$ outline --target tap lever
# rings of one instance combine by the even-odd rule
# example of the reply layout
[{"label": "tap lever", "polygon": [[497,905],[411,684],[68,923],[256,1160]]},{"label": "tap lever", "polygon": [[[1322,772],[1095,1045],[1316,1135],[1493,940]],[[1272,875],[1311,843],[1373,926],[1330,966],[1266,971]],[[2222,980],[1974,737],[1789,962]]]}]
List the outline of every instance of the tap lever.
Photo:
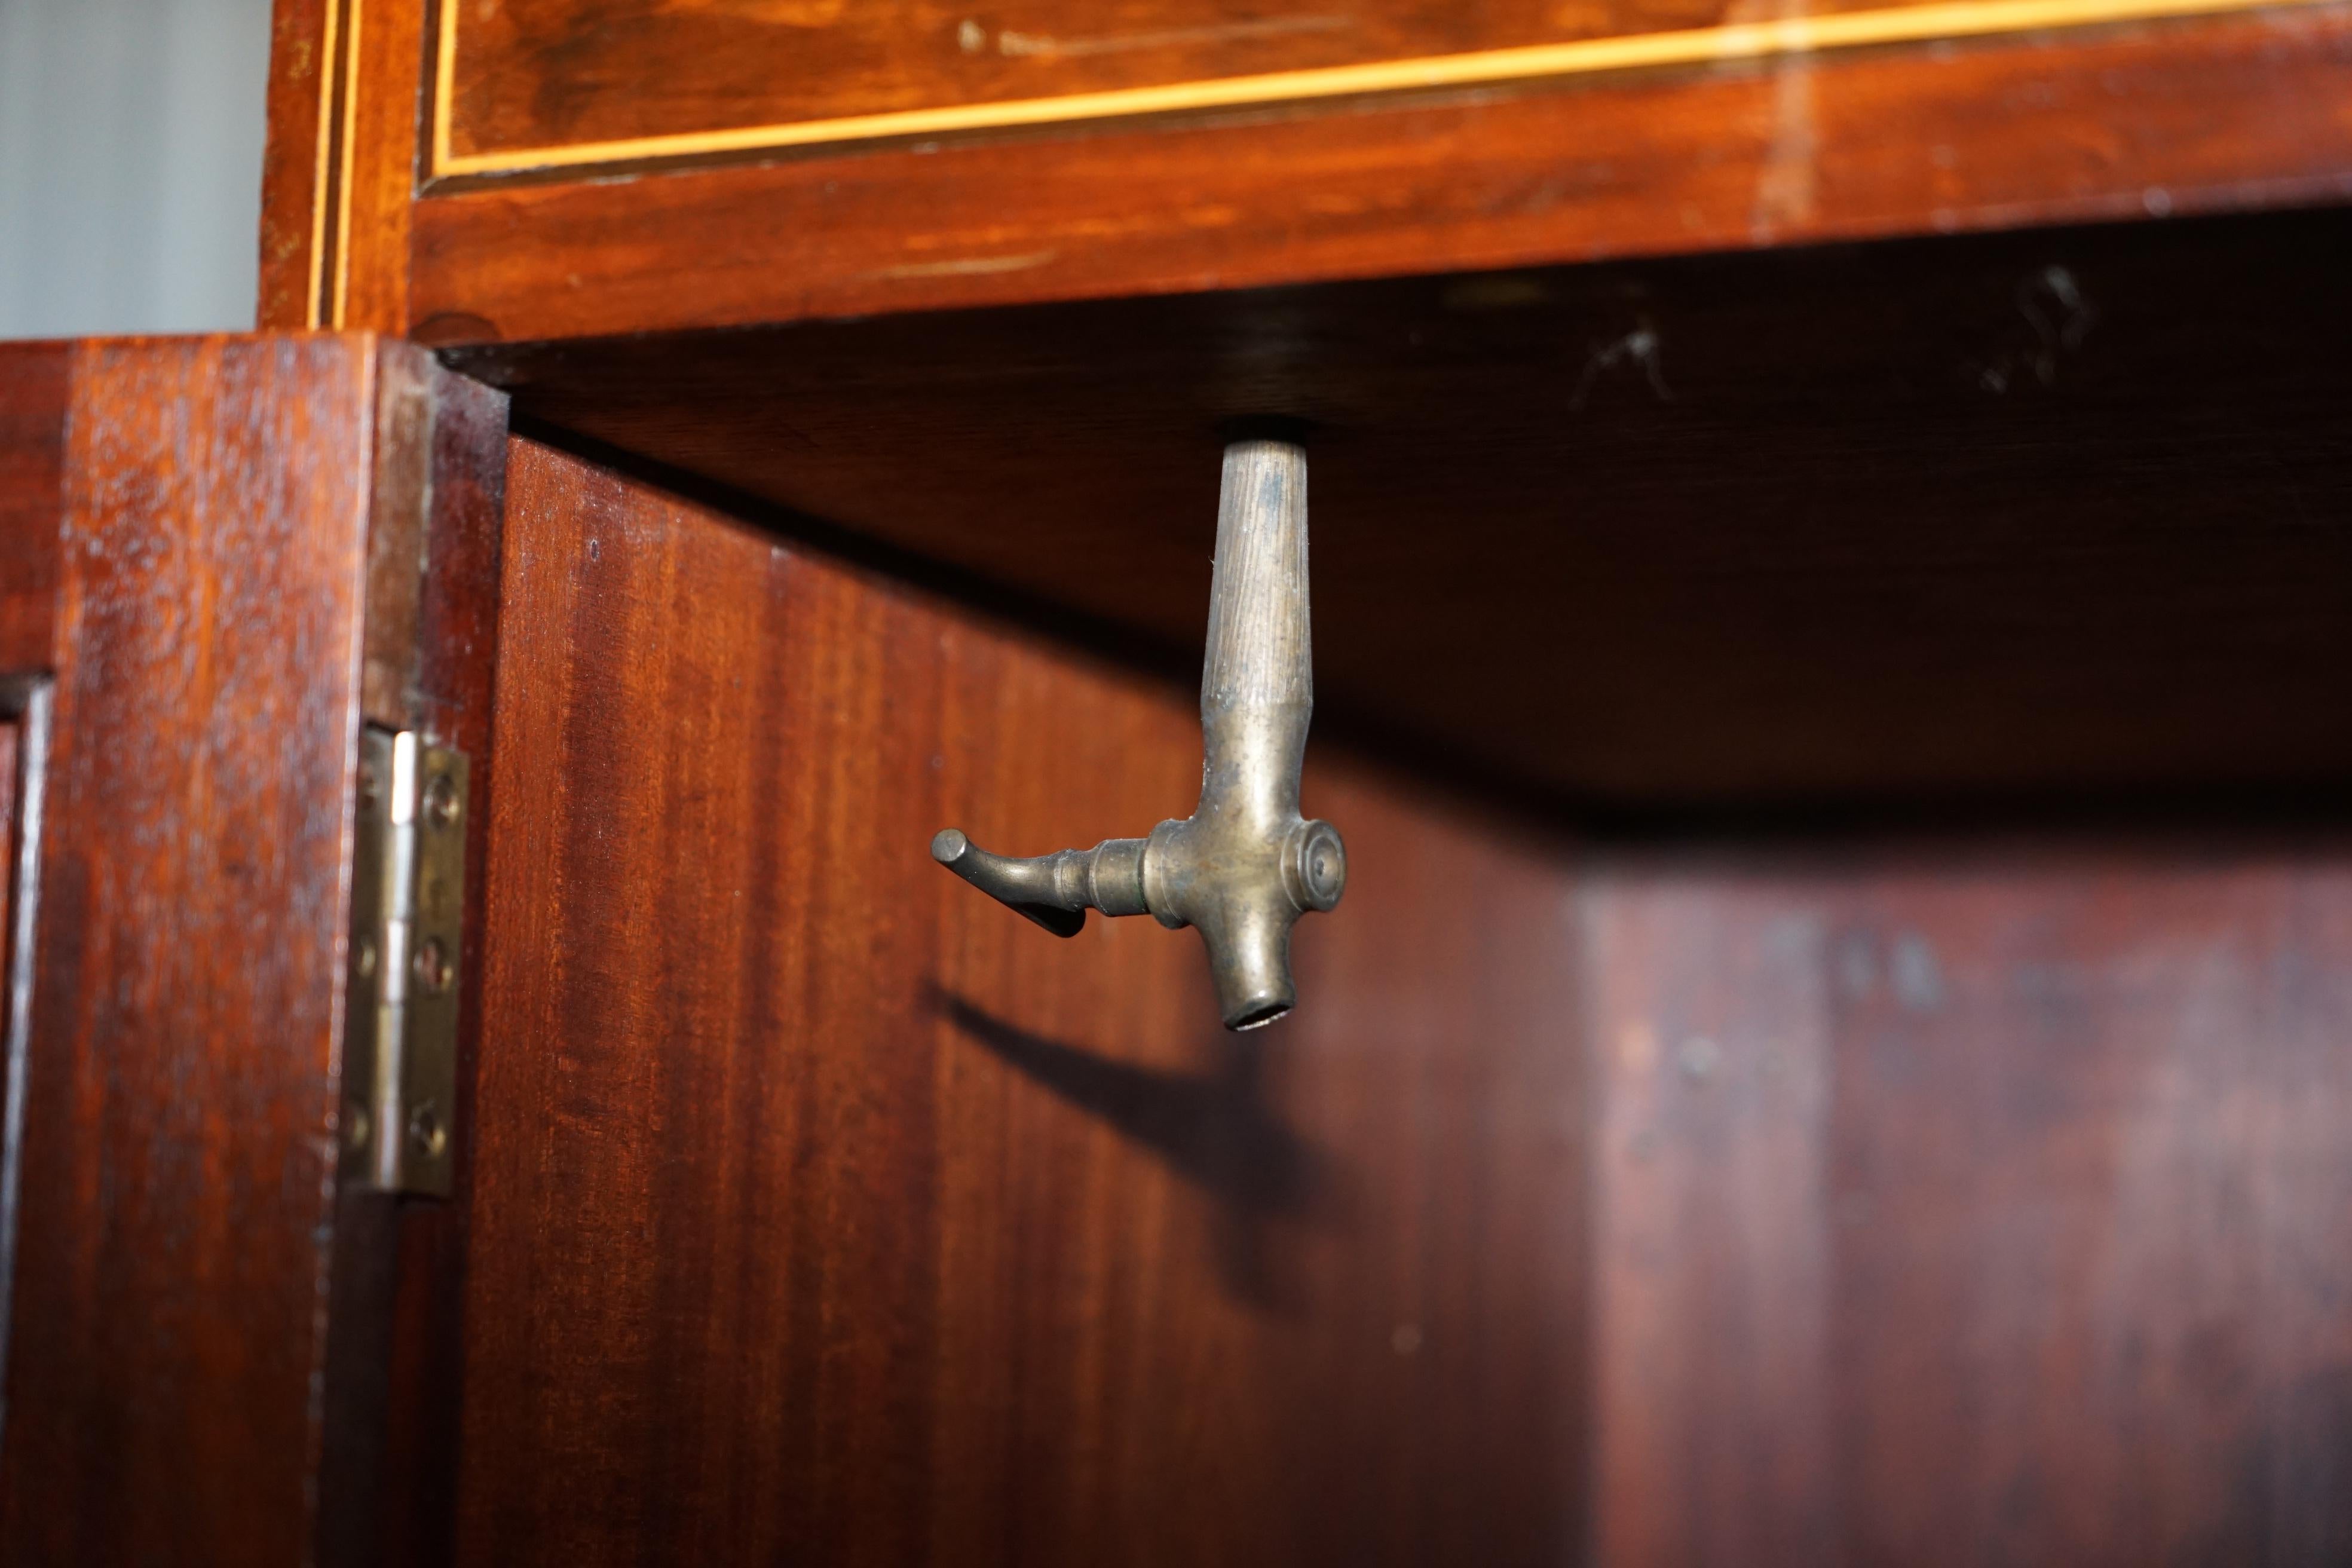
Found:
[{"label": "tap lever", "polygon": [[936,835],[930,847],[933,858],[974,886],[1057,936],[1073,937],[1083,928],[1086,910],[1095,907],[1112,916],[1147,912],[1142,884],[1143,839],[1108,839],[1091,850],[1066,849],[1032,858],[1003,857],[978,848],[959,829],[948,828]]}]

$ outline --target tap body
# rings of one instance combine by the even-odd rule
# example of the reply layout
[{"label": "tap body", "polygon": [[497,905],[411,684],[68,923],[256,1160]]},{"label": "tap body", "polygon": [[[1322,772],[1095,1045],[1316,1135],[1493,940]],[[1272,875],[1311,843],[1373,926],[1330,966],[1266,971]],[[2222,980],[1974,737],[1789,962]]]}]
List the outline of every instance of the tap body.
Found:
[{"label": "tap body", "polygon": [[1160,822],[1147,837],[1108,839],[1092,848],[1018,859],[982,852],[954,828],[935,837],[931,853],[951,870],[1056,934],[1076,935],[1089,907],[1111,915],[1149,913],[1169,928],[1195,927],[1205,942],[1225,1026],[1244,1030],[1273,1021],[1297,1002],[1288,959],[1289,931],[1301,913],[1334,908],[1345,888],[1346,851],[1336,828],[1300,814],[1300,772],[1313,708],[1304,453],[1286,442],[1234,443],[1225,453],[1202,694],[1204,764],[1201,796],[1192,817]]}]

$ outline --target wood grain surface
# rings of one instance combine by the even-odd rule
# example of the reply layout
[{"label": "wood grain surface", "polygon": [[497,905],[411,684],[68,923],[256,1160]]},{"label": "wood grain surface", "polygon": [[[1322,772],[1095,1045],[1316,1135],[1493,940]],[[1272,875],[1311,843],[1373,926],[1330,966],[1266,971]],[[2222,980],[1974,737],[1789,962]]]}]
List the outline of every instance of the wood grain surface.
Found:
[{"label": "wood grain surface", "polygon": [[360,27],[347,64],[352,85],[336,155],[343,174],[332,217],[340,237],[328,270],[318,325],[386,330],[394,335],[409,307],[409,237],[415,195],[423,174],[424,146],[419,107],[426,80],[425,53],[431,42],[429,0],[347,0]]},{"label": "wood grain surface", "polygon": [[272,25],[258,248],[257,322],[265,329],[303,329],[320,325],[320,272],[326,256],[322,219],[331,205],[338,125],[331,102],[338,82],[338,57],[329,36],[329,17],[337,15],[341,0],[272,0]]},{"label": "wood grain surface", "polygon": [[30,672],[47,666],[57,608],[58,535],[65,502],[67,437],[71,349],[66,342],[0,345],[0,671]]},{"label": "wood grain surface", "polygon": [[366,326],[397,332],[405,322],[410,209],[423,174],[425,58],[432,39],[428,0],[272,0],[273,27],[264,170],[257,322],[264,331]]},{"label": "wood grain surface", "polygon": [[1612,1563],[2320,1563],[2352,1556],[2352,856],[2340,837],[2283,843],[2095,841],[1695,850],[1610,860],[1585,889],[1595,1084],[1594,1557]]},{"label": "wood grain surface", "polygon": [[476,800],[485,799],[505,429],[503,398],[404,345],[317,336],[98,342],[0,350],[0,628],[10,784],[23,739],[26,791],[45,790],[30,953],[32,1006],[14,1161],[20,1199],[0,1427],[0,1559],[12,1563],[360,1563],[424,1560],[406,1545],[438,1510],[446,1550],[450,1418],[433,1410],[456,1378],[430,1358],[455,1338],[434,1326],[463,1249],[450,1212],[334,1190],[352,776],[360,721],[420,725],[474,752]]},{"label": "wood grain surface", "polygon": [[[2352,35],[2340,5],[1851,47],[1778,49],[1759,57],[1280,107],[1241,107],[829,148],[706,153],[551,173],[518,165],[519,177],[436,175],[433,77],[440,18],[425,0],[368,0],[353,33],[344,0],[279,0],[262,244],[264,326],[363,326],[446,342],[537,340],[917,310],[1444,271],[2339,200],[2352,188]],[[802,5],[757,8],[547,2],[479,11],[459,24],[451,150],[499,142],[667,125],[736,125],[774,112],[824,112],[828,90],[881,103],[1008,90],[1034,74],[1106,81],[1220,62],[1431,38],[1467,47],[1520,34],[1533,12],[1412,6],[1326,28],[1313,16],[1207,15],[1208,34],[1154,27],[1130,6],[1100,22],[1100,35],[1161,40],[1140,49],[1028,49],[1023,39],[1095,37],[1043,19]],[[1552,8],[1541,25],[1567,37],[1693,21],[1665,4]],[[794,73],[837,44],[859,57],[856,68]],[[1776,23],[1782,10],[1737,5],[1720,14],[1740,25]]]},{"label": "wood grain surface", "polygon": [[643,1562],[1526,1562],[1570,1551],[1580,1520],[1582,1107],[1570,888],[1556,851],[1462,822],[1353,771],[1311,767],[1306,802],[1349,835],[1351,883],[1341,910],[1297,933],[1298,1013],[1244,1042],[1222,1032],[1195,936],[1125,920],[1059,943],[931,865],[925,844],[948,821],[1014,851],[1134,832],[1191,803],[1201,764],[1194,703],[525,442],[511,464],[489,930],[467,1280],[459,1562],[504,1564]]},{"label": "wood grain surface", "polygon": [[380,323],[439,342],[524,341],[938,308],[1422,273],[2340,200],[2352,189],[2352,10],[2333,7],[1796,57],[1695,70],[1623,74],[1542,89],[1491,89],[1427,100],[959,141],[667,173],[604,170],[594,179],[506,182],[431,194],[415,206],[406,317]]},{"label": "wood grain surface", "polygon": [[370,355],[346,341],[210,341],[81,345],[73,351],[56,584],[55,701],[47,785],[5,1441],[0,1443],[0,1552],[18,1563],[300,1563],[310,1553],[323,1308],[332,1240],[336,1037],[344,918],[344,833],[352,763],[372,381]]},{"label": "wood grain surface", "polygon": [[1834,0],[1822,6],[1759,6],[1726,0],[1495,0],[1471,7],[1432,0],[1380,0],[1349,7],[1253,5],[1242,0],[1130,0],[1111,9],[1068,0],[1013,0],[968,13],[918,0],[850,5],[843,0],[762,0],[751,5],[675,0],[513,0],[494,7],[446,6],[449,151],[460,159],[490,154],[559,153],[578,144],[1079,94],[1494,51],[1580,39],[1713,28],[1727,22],[1878,7],[1875,0]]},{"label": "wood grain surface", "polygon": [[1129,831],[1189,793],[1197,743],[1188,700],[526,441],[514,453],[487,991],[467,1306],[459,1562],[2315,1562],[2352,1548],[2342,1477],[2352,1465],[2352,1072],[2342,1058],[2352,858],[2335,836],[1826,836],[1578,848],[1497,829],[1326,757],[1307,800],[1350,836],[1349,899],[1299,937],[1301,1011],[1265,1037],[1222,1037],[1191,940],[1129,921],[1056,944],[925,862],[927,831],[954,819],[1018,851]]},{"label": "wood grain surface", "polygon": [[2352,220],[2326,212],[950,315],[476,353],[462,363],[511,387],[522,412],[762,500],[919,572],[947,562],[969,592],[1060,612],[1064,626],[1150,656],[1177,681],[1197,671],[1223,435],[1271,421],[1305,437],[1314,494],[1318,724],[1434,773],[1501,784],[1551,804],[1628,811],[2066,796],[2099,811],[2198,793],[2299,789],[2320,798],[2352,776],[2352,736],[2333,673],[2352,664],[2352,542],[2332,524],[2352,496],[2347,402],[2334,345],[2352,331],[2339,274]]}]

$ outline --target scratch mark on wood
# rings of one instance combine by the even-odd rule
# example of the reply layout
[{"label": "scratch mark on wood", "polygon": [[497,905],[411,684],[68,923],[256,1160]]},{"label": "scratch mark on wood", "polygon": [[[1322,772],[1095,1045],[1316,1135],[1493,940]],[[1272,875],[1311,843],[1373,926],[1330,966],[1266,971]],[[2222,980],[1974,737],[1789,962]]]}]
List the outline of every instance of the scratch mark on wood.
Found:
[{"label": "scratch mark on wood", "polygon": [[1815,120],[1815,89],[1811,59],[1804,55],[1791,55],[1782,64],[1776,79],[1774,138],[1759,174],[1750,226],[1758,241],[1769,240],[1778,229],[1806,226],[1815,216],[1819,140]]},{"label": "scratch mark on wood", "polygon": [[1186,47],[1304,33],[1335,31],[1353,26],[1352,18],[1337,15],[1274,18],[1132,34],[1067,39],[1006,29],[997,36],[999,54],[1012,58],[1074,58],[1116,53]]},{"label": "scratch mark on wood", "polygon": [[905,279],[1008,273],[1043,265],[1055,259],[1058,253],[1053,249],[1015,255],[901,264],[879,269],[869,276],[888,279]]},{"label": "scratch mark on wood", "polygon": [[1646,321],[1621,338],[1596,349],[1585,364],[1569,405],[1571,412],[1584,408],[1596,384],[1604,374],[1622,364],[1638,365],[1658,402],[1673,402],[1673,394],[1663,378],[1659,335]]},{"label": "scratch mark on wood", "polygon": [[[1775,72],[1772,139],[1759,172],[1750,221],[1751,233],[1758,242],[1769,241],[1778,231],[1811,225],[1816,215],[1817,168],[1820,152],[1812,55],[1805,48],[1783,55]],[[1763,13],[1754,20],[1783,20],[1804,16],[1804,0],[1764,0],[1760,6],[1735,8],[1736,12],[1754,9]]]},{"label": "scratch mark on wood", "polygon": [[2033,343],[2005,349],[1974,369],[1974,379],[1984,391],[2003,394],[2028,376],[2044,388],[2057,384],[2061,361],[2077,352],[2097,319],[2097,311],[2085,298],[2072,270],[2053,263],[2020,282],[2015,295],[2019,313],[2033,331]]}]

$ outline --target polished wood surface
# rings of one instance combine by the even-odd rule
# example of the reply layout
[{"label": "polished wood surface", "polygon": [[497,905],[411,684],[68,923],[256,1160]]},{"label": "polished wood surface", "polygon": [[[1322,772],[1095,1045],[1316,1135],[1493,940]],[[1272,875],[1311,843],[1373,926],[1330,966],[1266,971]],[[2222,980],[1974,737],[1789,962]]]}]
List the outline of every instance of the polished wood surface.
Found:
[{"label": "polished wood surface", "polygon": [[[866,62],[850,72],[806,68],[851,101],[896,103],[1014,89],[1002,69],[1107,80],[1176,68],[1199,51],[1346,48],[1391,22],[1350,13],[1348,28],[1280,30],[1300,18],[1260,16],[1203,26],[1279,25],[1263,35],[1170,39],[1165,48],[1005,55],[1003,39],[1079,36],[997,14],[929,16],[898,46],[893,11],[546,3],[462,12],[449,61],[460,88],[436,98],[441,20],[425,0],[367,0],[355,53],[340,0],[282,0],[265,218],[263,324],[372,327],[454,344],[767,323],[821,317],[1444,271],[2341,200],[2352,187],[2352,26],[2341,4],[2132,19],[2108,5],[1894,7],[1887,17],[1921,16],[1921,36],[1841,40],[1827,11],[1787,33],[1781,9],[1736,6],[1721,15],[1739,34],[1641,34],[1694,40],[1683,55],[1446,87],[919,133],[869,129],[838,143],[587,142],[549,152],[466,153],[477,115],[488,144],[666,125],[734,127],[770,112],[830,113],[796,66],[839,42]],[[1410,32],[1461,45],[1519,37],[1523,16],[1499,7],[1444,12],[1395,4]],[[1544,25],[1565,35],[1663,25],[1665,11],[1554,7]],[[1102,36],[1155,37],[1131,6],[1099,23]],[[320,58],[341,61],[348,94],[317,83]]]},{"label": "polished wood surface", "polygon": [[1593,869],[1585,896],[1594,1075],[1594,1560],[1612,1563],[2324,1563],[2352,1558],[2352,854],[2340,837],[2258,844],[2094,840],[1705,849],[1612,858]]},{"label": "polished wood surface", "polygon": [[408,243],[411,205],[425,172],[419,117],[430,36],[429,0],[272,0],[273,28],[264,168],[257,323],[265,330],[366,326],[398,332],[407,320]]},{"label": "polished wood surface", "polygon": [[[436,1278],[404,1254],[455,1251],[447,1218],[335,1190],[352,777],[361,720],[424,724],[477,750],[476,789],[484,789],[504,400],[404,346],[320,336],[100,342],[0,349],[0,627],[15,820],[42,801],[41,821],[15,850],[11,956],[30,986],[29,1029],[15,1028],[8,1158],[16,1202],[0,1418],[0,1559],[14,1564],[368,1563],[424,1489],[401,1470],[420,1466],[415,1368],[403,1359],[397,1258],[415,1297]],[[397,640],[368,620],[400,602]]]},{"label": "polished wood surface", "polygon": [[65,342],[0,345],[0,671],[27,672],[46,668],[51,647],[58,566],[58,533],[65,501],[67,430],[72,351]]},{"label": "polished wood surface", "polygon": [[1022,849],[1129,831],[1190,795],[1198,742],[1187,698],[525,441],[514,454],[487,986],[466,1305],[458,1561],[1402,1562],[2318,1562],[2352,1548],[2343,1478],[2352,1461],[2352,1077],[2340,1051],[2352,872],[2340,835],[1912,834],[1567,844],[1480,823],[1359,767],[1321,759],[1307,800],[1349,835],[1349,900],[1299,936],[1301,1011],[1265,1036],[1222,1037],[1191,938],[1122,921],[1058,944],[930,867],[920,845],[942,820]]},{"label": "polished wood surface", "polygon": [[345,342],[198,341],[85,345],[73,351],[58,562],[54,700],[40,867],[5,1433],[0,1433],[0,1551],[12,1563],[301,1563],[310,1549],[312,1458],[320,1439],[320,1316],[332,1239],[336,1011],[341,987],[344,816],[351,779],[370,398],[369,357]]},{"label": "polished wood surface", "polygon": [[526,340],[911,310],[1522,265],[2335,199],[2352,190],[2352,12],[2326,9],[2040,37],[1806,57],[1756,67],[1594,79],[1571,89],[1210,123],[984,142],[590,181],[509,184],[428,197],[415,207],[408,323],[433,341]]},{"label": "polished wood surface", "polygon": [[2337,790],[2352,773],[2352,737],[2335,673],[2352,665],[2352,543],[2328,522],[2352,496],[2347,403],[2335,345],[2352,331],[2340,276],[2352,219],[2329,212],[950,315],[462,355],[539,420],[714,479],[776,525],[889,550],[884,560],[1024,607],[1189,679],[1199,656],[1223,436],[1271,419],[1305,435],[1312,472],[1318,726],[1444,775],[1503,786],[1546,805],[1632,812],[2036,797],[2140,805],[2195,793]]},{"label": "polished wood surface", "polygon": [[[1543,0],[1494,0],[1472,7],[1430,0],[1379,0],[1344,11],[1297,4],[1272,7],[1236,0],[1129,0],[1113,9],[1066,0],[1015,0],[968,14],[914,0],[851,5],[841,0],[772,0],[750,5],[674,0],[511,0],[495,7],[443,6],[446,156],[465,167],[499,157],[522,166],[603,143],[971,105],[1045,100],[1346,67],[1458,62],[1465,57],[1577,40],[1719,29],[1746,20],[1886,8],[1871,0],[1764,8],[1721,0],[1596,0],[1564,6]],[[1310,82],[1270,85],[1267,97],[1279,103]]]},{"label": "polished wood surface", "polygon": [[1126,920],[1059,943],[940,870],[924,847],[944,822],[1014,850],[1135,831],[1191,804],[1201,762],[1193,701],[525,442],[511,462],[485,1005],[466,1293],[460,1562],[1532,1562],[1570,1552],[1582,1520],[1582,1118],[1571,885],[1556,849],[1464,821],[1352,768],[1311,767],[1306,801],[1347,832],[1353,870],[1341,910],[1296,937],[1301,1009],[1265,1034],[1223,1034],[1195,935]]},{"label": "polished wood surface", "polygon": [[270,91],[265,153],[261,160],[261,229],[254,317],[261,327],[314,327],[318,321],[320,238],[312,220],[328,196],[324,167],[330,139],[331,59],[324,36],[330,6],[301,0],[270,0]]},{"label": "polished wood surface", "polygon": [[337,56],[329,45],[329,17],[338,11],[334,0],[274,0],[257,275],[257,321],[265,328],[307,328],[320,325],[320,279],[328,238],[318,221],[332,200],[337,120],[333,110]]}]

